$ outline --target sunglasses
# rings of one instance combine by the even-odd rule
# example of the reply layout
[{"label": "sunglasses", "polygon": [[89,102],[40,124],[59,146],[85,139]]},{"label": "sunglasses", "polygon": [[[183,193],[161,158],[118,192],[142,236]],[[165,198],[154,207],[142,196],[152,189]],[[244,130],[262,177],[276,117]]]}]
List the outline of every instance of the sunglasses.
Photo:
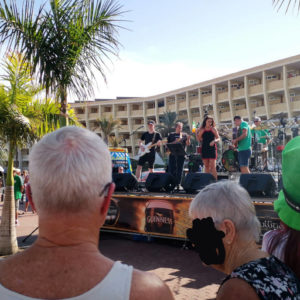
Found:
[{"label": "sunglasses", "polygon": [[108,182],[110,183],[107,183],[99,194],[99,197],[102,197],[104,193],[105,194],[107,191],[107,190],[113,182]]}]

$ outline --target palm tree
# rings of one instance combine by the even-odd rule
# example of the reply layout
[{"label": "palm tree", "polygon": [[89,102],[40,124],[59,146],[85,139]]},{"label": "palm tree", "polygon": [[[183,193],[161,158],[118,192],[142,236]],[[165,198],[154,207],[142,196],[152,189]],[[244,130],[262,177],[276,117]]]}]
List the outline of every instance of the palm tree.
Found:
[{"label": "palm tree", "polygon": [[50,8],[48,12],[42,4],[37,11],[34,7],[34,0],[24,0],[22,8],[16,0],[2,0],[0,7],[0,44],[10,49],[17,50],[23,54],[25,59],[32,63],[32,72],[38,74],[39,83],[46,88],[46,94],[52,93],[61,105],[61,114],[67,118],[67,105],[68,95],[71,91],[80,99],[93,95],[93,88],[92,84],[95,80],[94,70],[98,70],[105,80],[105,61],[112,55],[117,55],[119,44],[117,38],[119,17],[123,14],[121,7],[112,0],[50,0]]},{"label": "palm tree", "polygon": [[[7,62],[3,65],[5,74],[1,79],[7,84],[0,86],[0,132],[1,140],[8,144],[8,163],[5,193],[5,200],[3,208],[0,229],[0,255],[5,255],[15,253],[18,249],[15,226],[15,211],[13,171],[14,155],[17,148],[31,143],[44,133],[49,132],[59,127],[59,123],[54,125],[47,120],[53,119],[53,115],[59,115],[59,109],[56,104],[56,108],[48,102],[42,110],[42,102],[35,99],[41,89],[35,86],[30,75],[31,69],[30,63],[24,63],[23,59],[19,54],[8,57]],[[47,123],[48,127],[40,125]]]},{"label": "palm tree", "polygon": [[163,137],[167,137],[171,132],[175,131],[175,123],[179,121],[183,123],[183,131],[188,132],[189,134],[190,130],[187,120],[182,120],[178,119],[176,112],[167,111],[163,113],[163,114],[160,118],[160,124],[158,124],[156,125],[156,129],[161,133]]},{"label": "palm tree", "polygon": [[[286,14],[288,10],[293,9],[297,9],[295,10],[300,11],[300,0],[272,0],[274,7],[277,7],[278,10],[282,9],[285,3],[286,5],[285,13],[286,11]],[[290,4],[294,3],[293,4],[293,5]]]},{"label": "palm tree", "polygon": [[120,127],[120,121],[118,120],[114,120],[111,115],[109,119],[106,119],[105,117],[101,119],[97,119],[96,121],[93,129],[95,130],[99,128],[101,128],[100,129],[102,133],[102,137],[106,144],[108,144],[108,140],[111,133]]}]

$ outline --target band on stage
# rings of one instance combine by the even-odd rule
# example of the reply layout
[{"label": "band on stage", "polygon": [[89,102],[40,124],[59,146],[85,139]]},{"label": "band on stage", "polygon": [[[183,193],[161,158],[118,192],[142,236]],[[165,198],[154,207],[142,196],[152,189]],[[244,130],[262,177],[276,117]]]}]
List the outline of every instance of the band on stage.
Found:
[{"label": "band on stage", "polygon": [[[267,127],[263,126],[259,117],[254,118],[252,127],[239,116],[235,116],[233,120],[234,125],[231,138],[224,137],[224,133],[218,132],[213,116],[206,115],[201,125],[195,131],[195,136],[198,143],[197,150],[197,156],[201,158],[201,163],[204,167],[204,173],[210,173],[217,181],[218,171],[233,172],[249,173],[253,170],[258,171],[268,171],[268,147],[272,139],[270,132]],[[151,120],[148,123],[148,130],[144,132],[139,141],[139,148],[138,161],[136,171],[136,177],[139,182],[143,166],[147,163],[149,172],[154,172],[155,154],[162,144],[166,144],[166,149],[169,154],[166,172],[172,175],[175,179],[178,186],[180,185],[184,168],[185,161],[191,159],[186,153],[186,147],[191,144],[191,136],[183,131],[183,122],[177,122],[175,126],[175,131],[168,134],[166,141],[163,141],[160,133],[155,130],[155,121]],[[221,158],[218,159],[218,145],[222,140],[224,151],[221,151]],[[192,169],[195,172],[199,170]]]}]

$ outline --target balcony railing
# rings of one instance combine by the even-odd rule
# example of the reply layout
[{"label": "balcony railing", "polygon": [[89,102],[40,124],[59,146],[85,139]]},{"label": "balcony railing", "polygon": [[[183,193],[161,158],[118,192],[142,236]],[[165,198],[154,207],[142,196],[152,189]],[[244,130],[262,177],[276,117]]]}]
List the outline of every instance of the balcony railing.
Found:
[{"label": "balcony railing", "polygon": [[291,102],[291,109],[294,110],[299,111],[300,109],[300,101],[293,101],[295,102]]},{"label": "balcony railing", "polygon": [[190,107],[192,108],[199,107],[199,99],[198,98],[190,100]]},{"label": "balcony railing", "polygon": [[[143,127],[144,124],[134,124],[132,127],[133,130],[138,130],[136,129],[140,128],[138,131],[145,131],[144,125]],[[143,126],[142,128],[139,127]]]},{"label": "balcony railing", "polygon": [[210,95],[206,95],[202,97],[202,99],[203,105],[210,104],[212,104],[212,96]]},{"label": "balcony railing", "polygon": [[102,117],[108,118],[113,117],[113,113],[111,112],[104,112],[101,114],[101,118]]},{"label": "balcony railing", "polygon": [[235,109],[235,113],[240,116],[244,118],[249,116],[248,115],[247,109]]},{"label": "balcony railing", "polygon": [[82,114],[76,114],[76,116],[80,122],[80,120],[85,120],[85,114],[84,113]]},{"label": "balcony railing", "polygon": [[270,103],[270,113],[274,113],[272,114],[276,113],[285,112],[287,111],[287,108],[286,103],[282,103],[274,104]]},{"label": "balcony railing", "polygon": [[295,76],[297,77],[288,78],[288,84],[289,88],[299,87],[300,85],[300,76]]},{"label": "balcony railing", "polygon": [[226,111],[228,112],[221,112],[219,115],[220,121],[226,121],[231,120],[231,115],[230,111]]},{"label": "balcony railing", "polygon": [[88,117],[90,121],[91,120],[94,120],[99,119],[99,113],[90,113]]},{"label": "balcony railing", "polygon": [[178,104],[178,108],[179,110],[184,109],[186,109],[186,102],[179,102]]},{"label": "balcony railing", "polygon": [[158,109],[158,113],[161,114],[163,114],[166,110],[164,106],[163,107],[159,107]]},{"label": "balcony railing", "polygon": [[227,91],[225,92],[219,93],[217,96],[217,101],[219,102],[223,100],[228,100],[228,92]]},{"label": "balcony railing", "polygon": [[169,111],[173,111],[174,113],[175,109],[175,104],[169,104],[167,110]]},{"label": "balcony railing", "polygon": [[130,114],[130,116],[136,116],[143,117],[143,110],[132,110]]},{"label": "balcony railing", "polygon": [[117,117],[127,117],[128,115],[128,114],[127,110],[123,111],[117,111],[116,114]]},{"label": "balcony railing", "polygon": [[128,132],[129,130],[129,126],[127,125],[120,125],[119,130],[119,132],[125,132],[123,131]]},{"label": "balcony railing", "polygon": [[146,115],[149,116],[154,116],[155,114],[155,108],[151,108],[153,109],[147,109],[146,111]]},{"label": "balcony railing", "polygon": [[267,83],[267,88],[269,91],[276,90],[282,90],[283,88],[283,80],[276,80],[268,82]]},{"label": "balcony railing", "polygon": [[253,95],[260,94],[263,92],[262,85],[263,84],[258,84],[260,85],[249,86],[249,95]]},{"label": "balcony railing", "polygon": [[240,88],[242,89],[233,90],[232,95],[233,99],[238,98],[244,97],[244,88]]},{"label": "balcony railing", "polygon": [[256,111],[256,115],[261,116],[261,115],[265,115],[266,114],[266,110],[265,106],[258,106],[254,108],[255,109],[252,109]]}]

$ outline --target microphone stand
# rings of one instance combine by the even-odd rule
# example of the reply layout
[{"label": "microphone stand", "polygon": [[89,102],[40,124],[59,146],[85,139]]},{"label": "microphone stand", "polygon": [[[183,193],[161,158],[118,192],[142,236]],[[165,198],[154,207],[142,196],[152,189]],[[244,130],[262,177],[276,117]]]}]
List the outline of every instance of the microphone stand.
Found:
[{"label": "microphone stand", "polygon": [[[130,134],[129,133],[129,137],[136,133],[138,130],[144,127],[144,125],[143,125],[139,127]],[[124,146],[126,149],[126,138],[124,138],[117,144],[120,145],[124,142]]]}]

